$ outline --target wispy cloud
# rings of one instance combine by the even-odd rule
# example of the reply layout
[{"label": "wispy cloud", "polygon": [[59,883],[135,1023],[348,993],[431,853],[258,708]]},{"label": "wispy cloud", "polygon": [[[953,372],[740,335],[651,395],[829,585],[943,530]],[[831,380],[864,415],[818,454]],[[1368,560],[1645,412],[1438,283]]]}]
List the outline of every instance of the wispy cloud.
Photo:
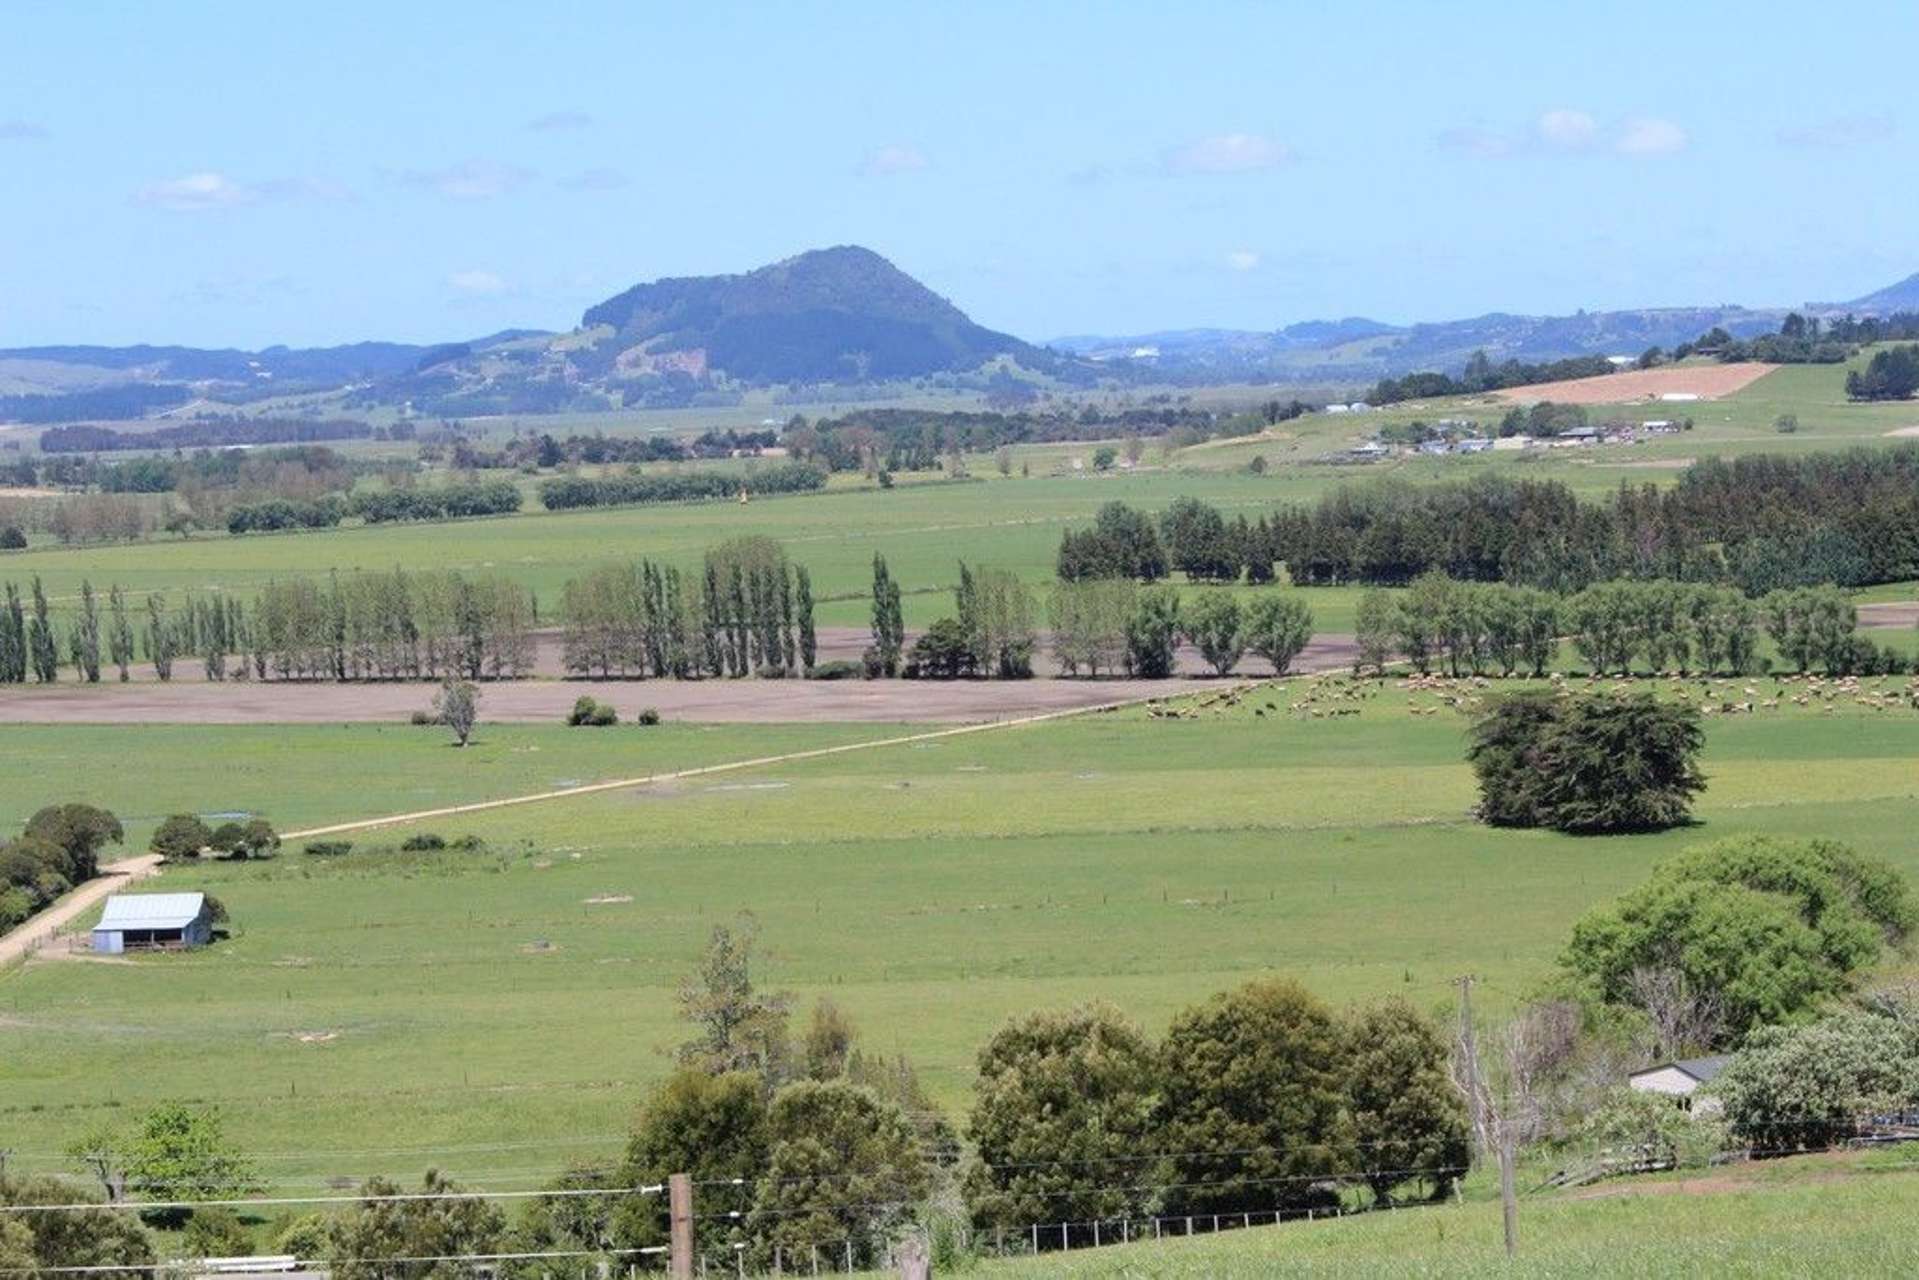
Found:
[{"label": "wispy cloud", "polygon": [[1260,252],[1247,249],[1237,249],[1225,254],[1226,266],[1237,272],[1249,272],[1258,268],[1262,260]]},{"label": "wispy cloud", "polygon": [[1286,144],[1265,135],[1249,133],[1227,133],[1200,138],[1169,150],[1163,157],[1163,169],[1173,175],[1230,174],[1269,170],[1289,163],[1295,156]]},{"label": "wispy cloud", "polygon": [[527,122],[526,129],[536,132],[558,132],[579,131],[590,127],[594,122],[592,117],[584,112],[575,110],[561,110],[540,115]]},{"label": "wispy cloud", "polygon": [[1542,113],[1534,123],[1535,137],[1548,146],[1565,150],[1581,150],[1589,148],[1595,143],[1599,128],[1593,117],[1585,112],[1568,108],[1557,108]]},{"label": "wispy cloud", "polygon": [[1626,155],[1641,156],[1673,154],[1685,149],[1689,140],[1686,130],[1672,121],[1654,117],[1639,117],[1628,121],[1614,144],[1616,151]]},{"label": "wispy cloud", "polygon": [[857,170],[862,176],[875,177],[895,176],[926,170],[930,164],[928,158],[917,148],[910,145],[896,144],[876,148],[863,157]]},{"label": "wispy cloud", "polygon": [[628,185],[629,180],[623,172],[610,168],[590,168],[560,181],[559,185],[568,190],[584,192],[605,192],[619,189]]},{"label": "wispy cloud", "polygon": [[1835,118],[1820,122],[1781,129],[1776,136],[1781,145],[1795,148],[1837,150],[1889,140],[1897,131],[1896,121],[1888,114],[1854,114]]},{"label": "wispy cloud", "polygon": [[47,139],[51,135],[45,126],[36,122],[18,118],[12,119],[0,120],[0,141],[35,141]]},{"label": "wispy cloud", "polygon": [[477,160],[470,160],[446,168],[404,170],[397,175],[403,184],[434,191],[450,199],[469,201],[491,199],[507,194],[523,186],[535,176],[530,170],[510,164]]},{"label": "wispy cloud", "polygon": [[138,189],[132,197],[135,204],[177,212],[203,212],[226,209],[273,201],[353,199],[353,193],[342,185],[328,180],[298,177],[269,179],[245,184],[217,171],[202,171],[147,184]]},{"label": "wispy cloud", "polygon": [[454,272],[447,277],[446,282],[449,287],[460,293],[473,296],[491,296],[508,292],[509,285],[498,273],[481,269],[470,269]]},{"label": "wispy cloud", "polygon": [[148,184],[134,194],[135,203],[176,212],[199,212],[230,208],[253,203],[262,198],[256,189],[236,182],[223,174],[209,171],[196,173]]}]

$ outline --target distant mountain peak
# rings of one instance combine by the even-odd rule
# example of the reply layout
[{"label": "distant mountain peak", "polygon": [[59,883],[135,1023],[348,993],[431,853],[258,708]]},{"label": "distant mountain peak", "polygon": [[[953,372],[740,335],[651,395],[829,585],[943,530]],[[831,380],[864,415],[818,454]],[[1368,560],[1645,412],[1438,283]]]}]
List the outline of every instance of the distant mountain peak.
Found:
[{"label": "distant mountain peak", "polygon": [[1919,272],[1895,283],[1843,304],[1832,304],[1833,308],[1860,313],[1883,315],[1899,311],[1919,311]]}]

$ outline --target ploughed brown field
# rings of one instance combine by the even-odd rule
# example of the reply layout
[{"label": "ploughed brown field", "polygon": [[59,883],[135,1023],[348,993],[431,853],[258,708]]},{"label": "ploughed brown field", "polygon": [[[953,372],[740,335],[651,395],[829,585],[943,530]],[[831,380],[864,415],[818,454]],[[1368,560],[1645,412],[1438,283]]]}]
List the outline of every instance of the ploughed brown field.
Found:
[{"label": "ploughed brown field", "polygon": [[[1189,681],[1059,679],[1042,649],[1037,678],[1021,681],[791,680],[611,680],[562,678],[560,639],[550,632],[539,637],[536,678],[482,684],[480,718],[498,722],[560,721],[582,694],[612,703],[624,718],[648,706],[675,720],[747,723],[826,722],[968,722],[1082,707],[1182,691]],[[402,721],[429,704],[434,686],[430,681],[359,682],[204,681],[197,662],[176,661],[173,680],[162,684],[149,669],[135,668],[133,681],[120,685],[107,670],[100,684],[19,685],[0,694],[0,723],[321,723]],[[1351,635],[1317,635],[1294,665],[1302,673],[1348,667],[1355,651]],[[822,628],[819,634],[819,660],[857,659],[870,638],[862,628]],[[1181,647],[1179,672],[1196,680],[1210,672],[1195,649]],[[1249,654],[1234,674],[1255,677],[1270,674],[1270,665]]]},{"label": "ploughed brown field", "polygon": [[1526,404],[1541,401],[1575,404],[1606,404],[1659,399],[1662,395],[1689,393],[1706,400],[1732,395],[1779,366],[1767,363],[1745,362],[1726,364],[1708,364],[1639,370],[1511,388],[1495,393],[1499,399]]}]

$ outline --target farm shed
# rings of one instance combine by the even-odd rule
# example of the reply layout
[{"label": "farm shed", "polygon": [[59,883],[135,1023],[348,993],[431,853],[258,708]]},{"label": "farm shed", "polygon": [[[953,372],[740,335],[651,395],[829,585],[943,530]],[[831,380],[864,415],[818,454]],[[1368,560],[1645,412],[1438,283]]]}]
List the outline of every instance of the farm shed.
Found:
[{"label": "farm shed", "polygon": [[1704,1057],[1668,1061],[1628,1075],[1628,1086],[1637,1091],[1661,1093],[1681,1100],[1688,1100],[1699,1087],[1715,1079],[1732,1060],[1732,1055],[1715,1055]]},{"label": "farm shed", "polygon": [[170,894],[118,894],[108,897],[101,919],[91,933],[93,952],[116,955],[130,949],[161,947],[194,947],[207,945],[212,939],[212,915],[203,893],[174,893]]}]

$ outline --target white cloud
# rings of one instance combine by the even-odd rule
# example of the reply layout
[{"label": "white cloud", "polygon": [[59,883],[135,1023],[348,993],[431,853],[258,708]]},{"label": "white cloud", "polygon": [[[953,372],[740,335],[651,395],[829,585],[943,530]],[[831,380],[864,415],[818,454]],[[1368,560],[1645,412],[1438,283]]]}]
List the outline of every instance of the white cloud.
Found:
[{"label": "white cloud", "polygon": [[1821,122],[1781,129],[1777,135],[1779,144],[1790,147],[1835,150],[1887,140],[1897,132],[1896,122],[1889,114],[1861,114],[1839,117]]},{"label": "white cloud", "polygon": [[31,141],[44,140],[50,136],[49,131],[39,123],[22,119],[0,120],[0,141]]},{"label": "white cloud", "polygon": [[472,295],[496,295],[506,292],[508,288],[507,282],[494,272],[476,269],[453,272],[446,279],[448,286],[462,293]]},{"label": "white cloud", "polygon": [[432,190],[450,199],[463,200],[480,200],[494,198],[508,193],[522,186],[534,176],[530,171],[514,165],[475,160],[469,160],[447,168],[434,170],[407,170],[398,175],[403,183]]},{"label": "white cloud", "polygon": [[1256,251],[1245,249],[1237,249],[1226,254],[1225,260],[1228,267],[1237,272],[1248,272],[1254,270],[1260,265],[1261,255]]},{"label": "white cloud", "polygon": [[1571,150],[1585,149],[1593,144],[1598,132],[1597,124],[1592,116],[1582,111],[1564,108],[1543,112],[1535,123],[1535,132],[1540,140],[1550,146]]},{"label": "white cloud", "polygon": [[619,189],[628,184],[628,178],[623,172],[609,168],[591,168],[561,180],[559,185],[568,190],[587,192],[601,192]]},{"label": "white cloud", "polygon": [[1629,119],[1615,144],[1615,150],[1626,155],[1658,155],[1675,153],[1684,149],[1689,141],[1685,128],[1669,120],[1650,117]]},{"label": "white cloud", "polygon": [[227,208],[253,203],[261,197],[257,191],[216,172],[202,172],[148,184],[135,193],[134,199],[136,203],[178,212],[197,212]]},{"label": "white cloud", "polygon": [[1513,152],[1515,145],[1512,139],[1496,132],[1475,127],[1460,127],[1443,130],[1436,137],[1441,148],[1458,151],[1489,158],[1497,158],[1507,156]]},{"label": "white cloud", "polygon": [[1292,150],[1284,143],[1264,135],[1245,133],[1227,133],[1198,139],[1168,151],[1163,158],[1163,167],[1169,173],[1178,175],[1243,173],[1272,169],[1288,163],[1294,158]]},{"label": "white cloud", "polygon": [[929,167],[929,160],[921,151],[911,145],[890,145],[880,147],[868,153],[861,161],[858,170],[863,176],[876,177],[892,176],[925,170]]},{"label": "white cloud", "polygon": [[562,132],[584,130],[593,124],[593,118],[584,112],[573,110],[562,110],[546,113],[527,122],[526,129],[537,132]]}]

